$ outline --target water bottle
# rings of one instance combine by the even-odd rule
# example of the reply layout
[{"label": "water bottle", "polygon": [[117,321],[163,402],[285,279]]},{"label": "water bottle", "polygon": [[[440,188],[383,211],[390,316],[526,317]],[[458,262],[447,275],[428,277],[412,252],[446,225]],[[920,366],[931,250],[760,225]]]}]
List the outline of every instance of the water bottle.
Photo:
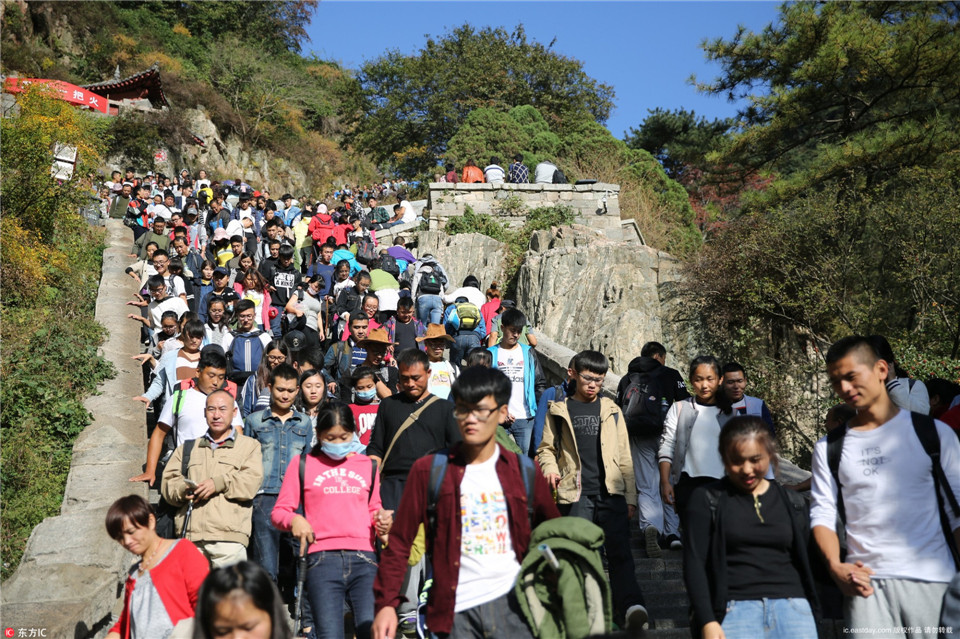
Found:
[{"label": "water bottle", "polygon": [[661,421],[664,420],[669,409],[669,404],[666,398],[662,396],[660,403],[660,413]]}]

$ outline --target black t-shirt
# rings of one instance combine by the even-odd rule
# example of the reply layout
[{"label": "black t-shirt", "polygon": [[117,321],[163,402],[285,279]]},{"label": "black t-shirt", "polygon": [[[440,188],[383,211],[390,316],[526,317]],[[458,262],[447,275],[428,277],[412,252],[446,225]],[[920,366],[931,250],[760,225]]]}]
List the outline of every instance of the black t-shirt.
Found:
[{"label": "black t-shirt", "polygon": [[757,600],[765,598],[805,598],[805,594],[800,576],[792,561],[793,536],[788,509],[789,505],[784,503],[776,489],[772,486],[759,498],[762,523],[756,512],[753,496],[745,494],[731,495],[723,514],[723,522],[726,546],[728,581],[728,600]]},{"label": "black t-shirt", "polygon": [[416,329],[415,322],[412,320],[405,324],[397,321],[395,325],[395,332],[394,339],[398,344],[395,351],[398,352],[411,348],[417,348],[416,335]]},{"label": "black t-shirt", "polygon": [[295,289],[302,285],[302,278],[300,273],[294,269],[292,265],[285,268],[280,267],[279,264],[270,269],[270,276],[267,281],[276,289],[271,292],[271,305],[283,309],[289,300],[290,296]]},{"label": "black t-shirt", "polygon": [[[434,402],[420,415],[419,419],[402,434],[387,459],[383,469],[383,476],[397,475],[405,477],[413,464],[418,458],[450,446],[462,438],[453,414],[453,403],[439,400]],[[383,458],[396,434],[405,420],[432,395],[427,394],[418,402],[412,402],[404,392],[381,400],[366,455]]]},{"label": "black t-shirt", "polygon": [[600,414],[601,402],[598,400],[588,403],[581,402],[569,397],[566,404],[573,428],[581,464],[581,494],[593,496],[603,494],[604,486],[604,477],[600,444],[600,437],[601,419]]}]

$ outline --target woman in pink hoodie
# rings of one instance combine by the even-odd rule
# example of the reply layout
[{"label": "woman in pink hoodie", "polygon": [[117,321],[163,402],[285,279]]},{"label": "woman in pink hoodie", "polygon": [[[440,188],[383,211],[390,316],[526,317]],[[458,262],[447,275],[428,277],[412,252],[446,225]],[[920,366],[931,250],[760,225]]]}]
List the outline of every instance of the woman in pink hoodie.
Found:
[{"label": "woman in pink hoodie", "polygon": [[[392,511],[384,511],[381,506],[378,475],[375,462],[361,452],[366,450],[357,437],[353,414],[346,404],[334,404],[321,409],[317,417],[317,445],[305,458],[302,490],[300,474],[301,456],[293,459],[287,469],[270,519],[278,529],[290,532],[300,539],[302,550],[308,543],[306,590],[314,615],[316,635],[321,639],[342,639],[344,601],[351,605],[357,637],[369,636],[374,614],[373,585],[378,565],[374,544],[377,536],[385,537],[392,523]],[[295,514],[303,496],[304,515]]]}]

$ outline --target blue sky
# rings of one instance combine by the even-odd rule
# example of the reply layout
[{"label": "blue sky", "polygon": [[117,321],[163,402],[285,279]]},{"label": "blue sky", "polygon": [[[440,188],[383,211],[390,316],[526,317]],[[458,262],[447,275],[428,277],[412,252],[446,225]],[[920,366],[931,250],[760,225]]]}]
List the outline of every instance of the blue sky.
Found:
[{"label": "blue sky", "polygon": [[687,81],[693,73],[702,81],[719,75],[719,65],[706,62],[700,43],[705,39],[730,38],[739,24],[758,31],[777,17],[779,2],[747,2],[492,2],[380,2],[321,0],[308,30],[311,41],[303,46],[304,54],[311,51],[355,69],[391,48],[414,55],[424,44],[426,35],[438,36],[467,21],[475,27],[502,26],[509,31],[522,22],[529,38],[548,45],[555,38],[554,50],[582,61],[587,74],[615,88],[615,108],[606,125],[617,138],[644,119],[648,109],[685,107],[709,118],[733,116],[738,106],[721,97],[702,95]]}]

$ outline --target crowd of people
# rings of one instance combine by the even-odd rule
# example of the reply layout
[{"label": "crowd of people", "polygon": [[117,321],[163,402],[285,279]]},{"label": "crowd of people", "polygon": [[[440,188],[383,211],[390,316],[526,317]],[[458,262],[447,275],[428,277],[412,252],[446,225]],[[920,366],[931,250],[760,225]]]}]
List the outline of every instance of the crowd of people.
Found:
[{"label": "crowd of people", "polygon": [[650,558],[681,549],[695,637],[817,637],[817,619],[844,617],[851,636],[938,636],[947,585],[960,568],[960,506],[951,510],[949,496],[960,495],[960,438],[939,417],[956,426],[960,387],[943,380],[911,380],[898,368],[890,344],[881,336],[844,338],[826,353],[827,372],[840,403],[828,413],[829,434],[814,446],[812,480],[792,487],[779,483],[775,420],[764,400],[748,395],[747,368],[706,355],[691,360],[686,376],[666,366],[667,350],[657,342],[646,343],[621,380],[614,400],[602,394],[609,360],[594,349],[573,356],[562,384],[549,385],[539,361],[536,333],[516,304],[470,274],[456,287],[438,260],[397,236],[388,247],[378,243],[375,231],[414,211],[401,192],[392,217],[376,212],[387,185],[341,191],[337,200],[299,202],[286,193],[279,201],[239,180],[216,183],[204,173],[136,178],[130,169],[122,182],[116,173],[105,208],[134,232],[129,274],[139,285],[129,317],[142,325],[139,349],[148,419],[144,472],[130,481],[149,482],[161,495],[155,507],[136,495],[117,499],[106,517],[108,534],[140,558],[129,573],[115,637],[363,637],[534,637],[536,623],[516,584],[538,524],[563,516],[563,533],[584,544],[586,522],[602,531],[596,544],[606,558],[613,623],[636,630],[652,622],[635,571],[630,521],[638,521],[641,547]]}]

